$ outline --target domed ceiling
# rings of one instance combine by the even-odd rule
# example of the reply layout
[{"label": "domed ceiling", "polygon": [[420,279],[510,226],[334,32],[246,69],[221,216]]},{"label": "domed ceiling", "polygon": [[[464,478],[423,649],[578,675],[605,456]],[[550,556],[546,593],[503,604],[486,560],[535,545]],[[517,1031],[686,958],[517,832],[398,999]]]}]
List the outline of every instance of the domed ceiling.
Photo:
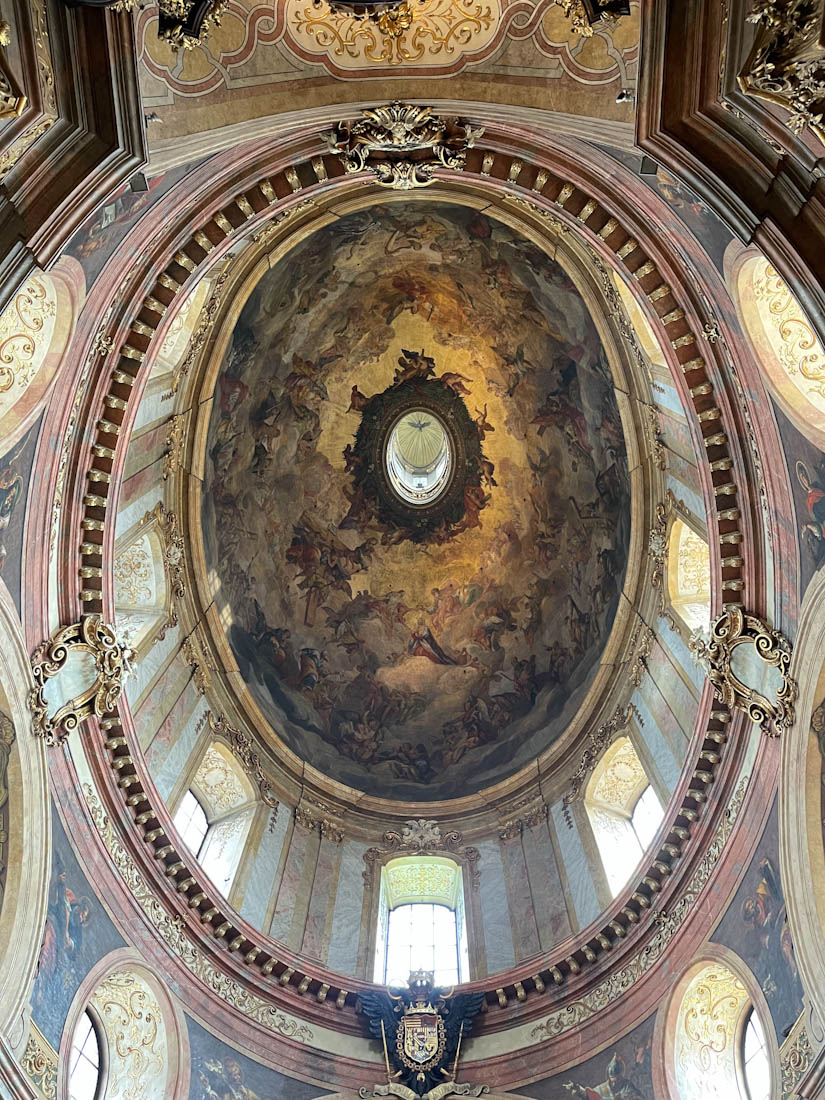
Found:
[{"label": "domed ceiling", "polygon": [[227,637],[242,677],[270,725],[295,753],[336,780],[379,797],[430,800],[469,794],[513,773],[553,743],[570,721],[593,679],[618,606],[629,546],[629,482],[622,429],[606,355],[584,300],[560,265],[505,225],[469,209],[421,202],[372,207],[318,230],[265,273],[242,309],[220,368],[206,446],[202,517],[206,560]]}]

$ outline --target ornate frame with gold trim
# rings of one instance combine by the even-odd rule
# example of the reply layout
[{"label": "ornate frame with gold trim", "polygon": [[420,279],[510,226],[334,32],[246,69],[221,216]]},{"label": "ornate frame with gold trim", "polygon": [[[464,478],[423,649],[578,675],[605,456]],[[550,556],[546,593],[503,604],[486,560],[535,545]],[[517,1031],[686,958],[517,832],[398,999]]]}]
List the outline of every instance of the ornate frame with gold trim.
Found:
[{"label": "ornate frame with gold trim", "polygon": [[[691,640],[690,647],[699,662],[704,666],[717,698],[726,704],[744,711],[769,736],[778,736],[793,724],[797,684],[788,674],[792,652],[790,644],[780,632],[770,627],[760,618],[737,607],[731,607],[715,620],[711,628],[710,640],[706,641],[700,637]],[[736,648],[746,644],[752,645],[762,661],[778,670],[782,678],[774,703],[758,690],[744,683],[732,669],[732,657]]]},{"label": "ornate frame with gold trim", "polygon": [[[79,622],[58,629],[49,639],[38,646],[32,656],[32,671],[36,686],[29,692],[29,707],[32,713],[32,724],[35,734],[44,738],[48,745],[61,744],[72,730],[93,714],[99,717],[112,712],[122,691],[124,679],[128,673],[132,650],[119,643],[113,629],[98,615],[87,615]],[[45,695],[46,682],[61,673],[73,649],[92,653],[96,672],[95,680],[77,696],[68,700],[50,718],[48,702]]]}]

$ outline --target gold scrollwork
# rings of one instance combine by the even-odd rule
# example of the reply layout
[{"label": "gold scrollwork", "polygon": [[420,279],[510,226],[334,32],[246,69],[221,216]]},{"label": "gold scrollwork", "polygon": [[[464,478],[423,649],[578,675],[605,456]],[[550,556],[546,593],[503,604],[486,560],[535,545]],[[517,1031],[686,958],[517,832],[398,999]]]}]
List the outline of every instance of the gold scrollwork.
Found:
[{"label": "gold scrollwork", "polygon": [[22,1068],[44,1100],[54,1100],[57,1093],[57,1054],[33,1022],[21,1062]]},{"label": "gold scrollwork", "polygon": [[[99,717],[113,711],[128,672],[132,651],[119,643],[113,629],[98,615],[88,615],[77,623],[58,629],[49,640],[39,644],[32,657],[32,670],[35,683],[29,694],[29,708],[32,713],[32,724],[35,734],[44,738],[48,745],[60,744],[84,720],[94,714]],[[94,681],[76,697],[66,701],[51,717],[45,691],[47,681],[60,673],[74,649],[90,653],[94,660],[96,675]]]},{"label": "gold scrollwork", "polygon": [[296,9],[295,30],[302,38],[313,39],[333,57],[351,61],[362,60],[375,65],[405,65],[455,54],[470,41],[489,34],[496,20],[494,8],[483,0],[429,0],[412,3],[406,0],[369,19],[360,18],[345,10],[337,10],[335,3],[328,4],[316,1]]},{"label": "gold scrollwork", "polygon": [[757,0],[747,20],[760,26],[755,41],[738,79],[743,91],[777,104],[789,111],[785,126],[799,136],[808,126],[825,142],[823,115],[825,111],[825,50],[822,37],[825,24],[825,12],[818,0]]},{"label": "gold scrollwork", "polygon": [[429,107],[409,105],[396,101],[381,107],[363,109],[363,119],[353,124],[342,122],[332,131],[322,135],[331,152],[338,155],[347,173],[371,172],[379,185],[403,190],[424,187],[433,182],[435,169],[442,168],[461,171],[464,167],[467,151],[483,133],[483,129],[457,120],[443,120]]},{"label": "gold scrollwork", "polygon": [[19,388],[29,384],[36,371],[38,362],[38,340],[48,318],[55,317],[57,305],[54,290],[39,277],[31,277],[0,317],[0,393],[8,391],[16,383]]},{"label": "gold scrollwork", "polygon": [[389,854],[397,851],[418,855],[444,851],[454,854],[466,864],[472,889],[479,889],[480,877],[477,866],[481,854],[475,846],[463,846],[463,834],[454,830],[444,833],[436,821],[425,819],[410,819],[401,832],[390,830],[383,834],[383,848],[371,847],[364,854],[366,869],[364,873],[366,882],[371,885],[374,868]]},{"label": "gold scrollwork", "polygon": [[[726,704],[742,710],[770,736],[778,736],[794,722],[794,702],[797,692],[796,682],[788,675],[792,647],[780,632],[771,628],[755,615],[744,612],[741,608],[733,607],[726,611],[712,624],[710,641],[695,636],[689,646],[699,662],[704,666],[717,698]],[[779,671],[782,681],[773,701],[756,689],[743,682],[732,669],[732,657],[736,649],[744,645],[751,645],[761,660]]]},{"label": "gold scrollwork", "polygon": [[634,712],[634,705],[630,704],[625,708],[618,707],[613,716],[590,734],[589,741],[583,752],[578,766],[571,779],[570,788],[563,798],[563,812],[568,828],[574,827],[569,807],[577,798],[587,778],[593,770],[604,752],[619,734],[626,729]]},{"label": "gold scrollwork", "polygon": [[758,302],[767,307],[767,316],[763,316],[773,328],[777,338],[774,343],[775,350],[782,366],[791,377],[799,375],[808,383],[807,390],[825,399],[825,352],[817,336],[785,282],[773,267],[765,262],[760,275],[754,282],[754,294]]},{"label": "gold scrollwork", "polygon": [[231,726],[224,715],[215,716],[212,712],[207,711],[208,719],[211,730],[226,740],[250,777],[256,782],[263,802],[274,811],[278,810],[279,802],[273,793],[271,785],[265,774],[261,761],[253,746],[253,740],[248,733]]},{"label": "gold scrollwork", "polygon": [[796,1087],[810,1066],[813,1052],[810,1040],[804,1026],[795,1025],[793,1032],[780,1051],[780,1058],[782,1077],[782,1096],[788,1100],[796,1095]]}]

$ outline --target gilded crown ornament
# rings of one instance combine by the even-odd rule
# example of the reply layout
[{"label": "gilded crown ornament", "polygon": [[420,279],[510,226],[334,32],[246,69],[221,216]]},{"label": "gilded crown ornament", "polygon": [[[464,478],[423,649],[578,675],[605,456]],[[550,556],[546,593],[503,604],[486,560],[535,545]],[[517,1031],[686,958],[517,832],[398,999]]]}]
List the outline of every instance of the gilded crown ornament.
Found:
[{"label": "gilded crown ornament", "polygon": [[341,121],[333,130],[322,135],[330,152],[337,154],[348,173],[371,172],[379,185],[402,190],[420,188],[433,183],[435,169],[462,170],[466,162],[467,151],[483,133],[483,128],[474,128],[467,122],[455,119],[442,119],[429,107],[395,102],[380,107],[363,109],[361,120],[353,123]]}]

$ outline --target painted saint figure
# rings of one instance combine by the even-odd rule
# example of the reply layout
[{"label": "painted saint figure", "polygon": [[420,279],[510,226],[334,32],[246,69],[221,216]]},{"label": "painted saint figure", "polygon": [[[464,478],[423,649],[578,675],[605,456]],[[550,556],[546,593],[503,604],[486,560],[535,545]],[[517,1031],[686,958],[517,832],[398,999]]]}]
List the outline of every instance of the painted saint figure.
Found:
[{"label": "painted saint figure", "polygon": [[804,462],[797,460],[796,471],[798,480],[805,492],[809,521],[804,524],[802,530],[803,537],[807,542],[818,566],[825,558],[825,469],[825,456],[817,466],[817,476],[812,476]]},{"label": "painted saint figure", "polygon": [[23,483],[22,478],[13,464],[9,462],[0,472],[0,572],[4,568],[7,556],[7,550],[3,540],[10,523],[14,509],[23,491]]},{"label": "painted saint figure", "polygon": [[625,1062],[618,1054],[614,1053],[607,1067],[607,1080],[601,1084],[594,1087],[582,1086],[572,1082],[566,1083],[564,1087],[576,1100],[646,1100],[645,1094],[626,1076]]}]

